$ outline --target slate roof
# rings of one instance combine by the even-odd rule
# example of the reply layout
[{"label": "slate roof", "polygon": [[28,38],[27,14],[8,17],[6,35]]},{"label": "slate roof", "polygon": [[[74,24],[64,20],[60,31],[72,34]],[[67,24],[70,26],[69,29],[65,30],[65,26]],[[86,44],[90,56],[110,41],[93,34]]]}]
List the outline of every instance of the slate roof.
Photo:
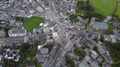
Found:
[{"label": "slate roof", "polygon": [[100,29],[108,29],[108,25],[106,23],[98,22],[94,22],[93,28]]}]

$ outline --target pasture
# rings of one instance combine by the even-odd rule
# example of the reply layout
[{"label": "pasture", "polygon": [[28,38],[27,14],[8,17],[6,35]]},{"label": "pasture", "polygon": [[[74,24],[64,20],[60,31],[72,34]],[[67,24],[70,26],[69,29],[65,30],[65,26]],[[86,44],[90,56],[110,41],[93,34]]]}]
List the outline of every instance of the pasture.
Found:
[{"label": "pasture", "polygon": [[118,10],[116,12],[116,16],[117,14],[120,19],[120,3],[118,3]]},{"label": "pasture", "polygon": [[98,13],[105,15],[108,14],[108,15],[112,15],[113,12],[115,8],[112,7],[98,0],[90,0],[92,5],[93,5],[94,8],[95,6],[94,10]]}]

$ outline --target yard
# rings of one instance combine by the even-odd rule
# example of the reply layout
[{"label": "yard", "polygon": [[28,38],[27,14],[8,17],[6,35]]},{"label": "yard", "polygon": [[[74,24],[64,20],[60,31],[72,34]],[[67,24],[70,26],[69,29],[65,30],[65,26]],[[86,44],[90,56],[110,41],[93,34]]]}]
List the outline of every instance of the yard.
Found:
[{"label": "yard", "polygon": [[118,11],[117,9],[116,16],[117,14],[120,19],[120,3],[118,3]]},{"label": "yard", "polygon": [[[112,15],[112,14],[114,10],[114,8],[98,0],[91,0],[91,3],[95,8],[96,6],[95,10],[96,12],[101,14],[105,15],[105,13],[108,13],[108,15]],[[102,9],[102,13],[101,11]],[[104,11],[104,12],[103,13],[103,11]]]},{"label": "yard", "polygon": [[27,30],[31,31],[35,28],[40,28],[39,24],[42,23],[44,23],[44,19],[41,17],[35,16],[33,16],[31,17],[24,22],[24,25]]}]

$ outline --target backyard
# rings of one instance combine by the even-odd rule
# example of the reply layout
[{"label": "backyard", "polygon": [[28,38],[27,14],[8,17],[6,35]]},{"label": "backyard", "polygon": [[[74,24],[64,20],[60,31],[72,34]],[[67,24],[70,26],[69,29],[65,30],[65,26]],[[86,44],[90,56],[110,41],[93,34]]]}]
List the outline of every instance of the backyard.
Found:
[{"label": "backyard", "polygon": [[44,23],[44,19],[41,17],[35,16],[33,16],[31,17],[24,22],[24,25],[27,30],[31,31],[35,28],[40,28],[39,24],[42,23]]}]

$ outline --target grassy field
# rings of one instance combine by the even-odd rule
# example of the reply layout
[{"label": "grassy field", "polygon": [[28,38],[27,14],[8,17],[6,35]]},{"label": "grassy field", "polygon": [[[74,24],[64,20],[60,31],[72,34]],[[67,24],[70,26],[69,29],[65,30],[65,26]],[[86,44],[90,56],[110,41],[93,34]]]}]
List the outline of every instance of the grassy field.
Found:
[{"label": "grassy field", "polygon": [[88,0],[74,0],[77,1],[82,1],[86,2]]},{"label": "grassy field", "polygon": [[96,7],[94,7],[94,10],[99,13],[104,15],[108,15],[110,13],[107,13],[107,12],[100,9]]},{"label": "grassy field", "polygon": [[116,1],[114,0],[101,0],[109,4],[114,7],[116,7]]},{"label": "grassy field", "polygon": [[32,16],[32,17],[25,21],[24,24],[25,28],[30,31],[31,31],[35,28],[40,28],[39,24],[42,23],[44,23],[44,19],[41,17],[36,16]]},{"label": "grassy field", "polygon": [[[96,12],[104,15],[104,14],[107,13],[108,15],[111,15],[114,10],[115,9],[103,3],[98,0],[91,0],[91,2],[93,6],[98,8],[95,8],[95,10]],[[100,10],[102,10],[102,12]],[[97,10],[97,9],[99,9]],[[106,12],[104,13],[104,12]],[[104,11],[104,12],[103,11]]]},{"label": "grassy field", "polygon": [[117,9],[116,16],[117,14],[120,19],[120,3],[118,3],[118,11]]}]

